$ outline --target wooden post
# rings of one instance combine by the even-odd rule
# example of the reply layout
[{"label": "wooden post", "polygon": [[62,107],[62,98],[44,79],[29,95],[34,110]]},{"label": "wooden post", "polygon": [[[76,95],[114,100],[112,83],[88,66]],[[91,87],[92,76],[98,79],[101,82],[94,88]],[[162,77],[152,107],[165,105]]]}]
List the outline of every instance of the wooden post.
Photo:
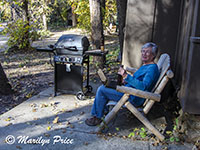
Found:
[{"label": "wooden post", "polygon": [[123,96],[117,104],[113,107],[112,111],[109,112],[106,116],[104,120],[104,123],[103,121],[97,129],[96,132],[100,132],[104,127],[105,124],[108,124],[111,120],[116,114],[119,110],[124,104],[128,99],[129,98],[129,94],[124,94]]},{"label": "wooden post", "polygon": [[162,141],[166,138],[151,124],[138,110],[129,102],[126,102],[125,105],[141,122],[153,133]]}]

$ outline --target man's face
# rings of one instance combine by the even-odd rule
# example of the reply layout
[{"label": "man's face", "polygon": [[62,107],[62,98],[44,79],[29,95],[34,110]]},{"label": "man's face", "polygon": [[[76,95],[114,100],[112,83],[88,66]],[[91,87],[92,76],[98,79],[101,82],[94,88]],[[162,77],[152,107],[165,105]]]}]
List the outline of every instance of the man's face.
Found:
[{"label": "man's face", "polygon": [[141,50],[142,58],[142,62],[145,64],[152,62],[154,58],[154,56],[152,52],[152,47],[146,47],[148,48],[144,48]]}]

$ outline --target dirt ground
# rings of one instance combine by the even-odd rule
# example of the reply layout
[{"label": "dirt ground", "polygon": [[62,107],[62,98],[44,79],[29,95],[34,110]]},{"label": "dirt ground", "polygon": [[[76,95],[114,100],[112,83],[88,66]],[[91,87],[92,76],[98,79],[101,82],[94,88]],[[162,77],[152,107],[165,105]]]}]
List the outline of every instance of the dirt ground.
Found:
[{"label": "dirt ground", "polygon": [[53,68],[50,64],[48,58],[49,60],[49,57],[47,53],[41,53],[33,51],[29,51],[31,52],[21,52],[5,54],[2,51],[0,55],[0,60],[7,76],[13,89],[14,89],[14,93],[10,95],[4,96],[0,95],[0,114],[4,113],[5,112],[19,104],[29,98],[35,95],[49,87],[53,85]]},{"label": "dirt ground", "polygon": [[[9,80],[11,85],[14,90],[14,93],[6,96],[0,95],[0,115],[11,109],[22,102],[44,90],[54,85],[54,68],[49,61],[50,57],[49,53],[42,52],[38,52],[35,50],[30,50],[28,51],[13,51],[6,53],[4,51],[0,51],[0,61]],[[46,39],[38,41],[33,42],[32,46],[36,48],[39,47],[46,47],[51,44],[54,44],[57,40],[62,34],[82,34],[81,30],[77,29],[73,29],[60,32],[52,32],[52,36]],[[116,36],[115,37],[107,36],[105,42],[107,49],[112,51],[118,44],[118,40]],[[97,78],[95,70],[90,68],[90,75],[93,76],[91,79]],[[111,70],[108,65],[108,71]]]}]

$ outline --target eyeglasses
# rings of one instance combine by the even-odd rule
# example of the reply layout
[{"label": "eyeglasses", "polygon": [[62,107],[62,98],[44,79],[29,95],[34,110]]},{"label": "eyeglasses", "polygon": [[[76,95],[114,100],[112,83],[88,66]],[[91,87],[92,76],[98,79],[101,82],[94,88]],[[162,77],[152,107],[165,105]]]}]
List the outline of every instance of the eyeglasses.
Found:
[{"label": "eyeglasses", "polygon": [[151,53],[151,51],[149,50],[143,50],[142,48],[141,53],[143,54],[150,55]]}]

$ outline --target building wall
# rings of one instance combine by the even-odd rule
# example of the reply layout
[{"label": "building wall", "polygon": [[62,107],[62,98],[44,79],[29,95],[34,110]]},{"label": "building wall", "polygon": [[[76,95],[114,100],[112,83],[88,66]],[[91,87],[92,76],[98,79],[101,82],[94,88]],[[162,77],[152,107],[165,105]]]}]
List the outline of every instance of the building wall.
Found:
[{"label": "building wall", "polygon": [[184,1],[183,7],[183,11],[180,29],[179,39],[178,43],[177,52],[175,57],[176,62],[174,66],[175,66],[175,78],[177,82],[177,83],[180,87],[180,90],[178,96],[180,100],[183,111],[188,112],[194,114],[200,114],[200,81],[200,73],[199,69],[200,59],[200,44],[192,42],[190,37],[200,37],[200,12],[199,7],[200,9],[200,4],[199,0],[192,0],[188,1]]},{"label": "building wall", "polygon": [[195,114],[200,114],[200,73],[199,69],[200,59],[200,44],[196,44],[190,41],[191,36],[195,36],[200,37],[200,0],[128,0],[127,9],[126,27],[125,31],[124,48],[122,59],[122,62],[125,66],[129,66],[139,68],[141,65],[141,56],[140,51],[143,44],[150,41],[157,43],[159,47],[159,55],[163,53],[168,53],[171,58],[171,65],[175,75],[174,79],[175,83],[180,89],[178,94],[181,105],[184,111]]},{"label": "building wall", "polygon": [[138,68],[141,64],[141,55],[140,50],[141,52],[141,46],[146,42],[151,40],[153,17],[155,2],[154,0],[128,0],[127,5],[127,10],[126,21],[125,30],[124,45],[122,59],[122,64],[126,66],[129,66]]},{"label": "building wall", "polygon": [[141,56],[140,52],[141,50],[141,46],[145,43],[151,41],[156,43],[159,47],[159,55],[166,52],[171,56],[171,62],[173,67],[176,47],[180,15],[181,1],[183,0],[175,0],[177,1],[171,0],[128,0],[127,9],[126,27],[125,32],[124,46],[124,50],[122,59],[122,63],[126,66],[137,67],[137,68],[141,66]]}]

